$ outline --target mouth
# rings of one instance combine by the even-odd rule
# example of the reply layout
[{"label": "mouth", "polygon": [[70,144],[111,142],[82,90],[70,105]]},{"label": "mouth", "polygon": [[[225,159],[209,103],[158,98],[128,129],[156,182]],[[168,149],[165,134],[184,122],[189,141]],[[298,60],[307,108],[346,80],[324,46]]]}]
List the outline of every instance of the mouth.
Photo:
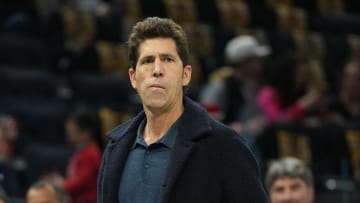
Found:
[{"label": "mouth", "polygon": [[166,89],[164,87],[158,84],[153,84],[148,87],[153,88]]}]

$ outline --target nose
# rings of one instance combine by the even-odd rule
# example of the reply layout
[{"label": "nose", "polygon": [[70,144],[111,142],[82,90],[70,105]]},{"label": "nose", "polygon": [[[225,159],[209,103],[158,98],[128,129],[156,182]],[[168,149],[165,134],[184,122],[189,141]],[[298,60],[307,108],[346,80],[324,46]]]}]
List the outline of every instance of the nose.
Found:
[{"label": "nose", "polygon": [[153,76],[156,77],[162,77],[163,75],[162,61],[161,60],[159,57],[156,57],[154,64],[153,72]]},{"label": "nose", "polygon": [[282,202],[284,203],[288,203],[292,202],[292,192],[289,190],[285,190],[282,197]]}]

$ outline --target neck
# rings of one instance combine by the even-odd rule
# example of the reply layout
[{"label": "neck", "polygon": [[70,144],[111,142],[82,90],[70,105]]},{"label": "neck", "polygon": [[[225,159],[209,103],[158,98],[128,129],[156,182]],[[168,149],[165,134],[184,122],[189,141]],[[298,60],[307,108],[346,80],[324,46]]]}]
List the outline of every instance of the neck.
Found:
[{"label": "neck", "polygon": [[84,148],[90,145],[96,143],[91,139],[86,139],[84,140],[80,143],[76,144],[77,148],[78,147]]},{"label": "neck", "polygon": [[170,111],[159,113],[155,113],[151,111],[146,111],[145,109],[146,118],[147,116],[147,122],[143,133],[144,139],[147,144],[151,144],[155,142],[165,135],[166,133],[181,115],[183,113],[184,109],[183,105],[178,105]]}]

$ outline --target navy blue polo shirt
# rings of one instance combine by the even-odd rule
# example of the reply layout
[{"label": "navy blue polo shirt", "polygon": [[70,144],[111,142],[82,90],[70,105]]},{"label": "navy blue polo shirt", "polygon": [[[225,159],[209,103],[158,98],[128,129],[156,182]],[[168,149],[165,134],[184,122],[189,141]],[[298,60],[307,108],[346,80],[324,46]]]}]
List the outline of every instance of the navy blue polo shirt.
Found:
[{"label": "navy blue polo shirt", "polygon": [[145,118],[141,123],[137,131],[137,136],[135,142],[130,151],[124,168],[120,183],[118,198],[118,203],[158,203],[160,199],[159,198],[160,191],[165,180],[167,168],[172,149],[173,149],[178,131],[177,122],[175,122],[165,135],[160,139],[148,146],[143,137],[143,133],[146,122]]}]

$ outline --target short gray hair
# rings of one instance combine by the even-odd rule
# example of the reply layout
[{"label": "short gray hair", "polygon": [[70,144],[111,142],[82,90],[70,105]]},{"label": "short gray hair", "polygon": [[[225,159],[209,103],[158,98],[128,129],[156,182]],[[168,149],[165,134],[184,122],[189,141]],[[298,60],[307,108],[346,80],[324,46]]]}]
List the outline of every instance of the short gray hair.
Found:
[{"label": "short gray hair", "polygon": [[299,178],[303,180],[309,186],[313,186],[313,176],[312,171],[308,168],[304,162],[296,158],[291,157],[287,157],[271,162],[265,178],[265,183],[268,190],[270,189],[272,185],[277,179],[286,177],[295,178]]}]

